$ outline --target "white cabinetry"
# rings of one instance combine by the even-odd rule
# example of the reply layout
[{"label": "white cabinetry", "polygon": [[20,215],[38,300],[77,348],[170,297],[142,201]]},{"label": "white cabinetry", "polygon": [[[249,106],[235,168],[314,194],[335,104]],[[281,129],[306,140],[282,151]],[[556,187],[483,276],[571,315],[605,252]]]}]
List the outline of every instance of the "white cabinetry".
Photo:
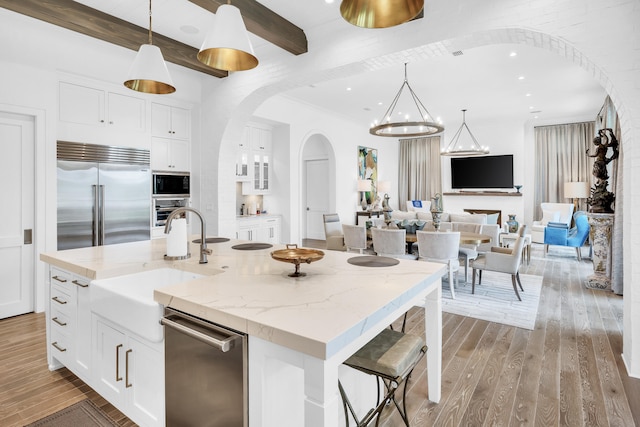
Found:
[{"label": "white cabinetry", "polygon": [[250,128],[246,126],[243,130],[242,137],[241,141],[236,144],[236,181],[249,181],[250,179],[249,159],[251,150],[250,147]]},{"label": "white cabinetry", "polygon": [[190,169],[190,111],[186,109],[161,104],[151,103],[151,110],[152,111],[151,118],[152,139],[151,148],[151,166],[153,170],[168,171],[175,171],[188,172]]},{"label": "white cabinetry", "polygon": [[[268,194],[271,189],[271,178],[272,172],[271,168],[272,156],[272,130],[267,128],[251,126],[247,126],[243,134],[243,141],[238,144],[238,157],[236,165],[236,174],[239,180],[243,180],[242,191],[244,195],[259,194]],[[242,161],[247,158],[246,176],[245,177]]]},{"label": "white cabinetry", "polygon": [[50,278],[49,299],[47,307],[47,320],[49,335],[49,354],[53,358],[49,360],[51,367],[58,367],[60,363],[68,367],[82,379],[87,382],[91,375],[91,315],[89,303],[89,279],[52,267],[50,271]]},{"label": "white cabinetry", "polygon": [[146,130],[146,101],[141,98],[122,93],[100,89],[86,85],[62,81],[59,84],[59,115],[58,140],[77,140],[85,142],[115,145],[129,145],[148,149],[148,138],[145,143],[144,134]]},{"label": "white cabinetry", "polygon": [[151,103],[152,119],[152,135],[161,137],[186,140],[190,140],[190,111],[186,109],[162,104]]},{"label": "white cabinetry", "polygon": [[164,426],[164,342],[152,343],[136,336],[91,312],[90,297],[91,287],[89,279],[52,266],[49,269],[48,303],[46,307],[46,315],[48,358],[50,369],[56,369],[65,366],[124,413],[137,424],[144,426]]},{"label": "white cabinetry", "polygon": [[253,216],[255,217],[243,218],[239,218],[237,222],[237,229],[236,238],[240,240],[245,240],[268,243],[276,244],[280,243],[280,236],[281,218],[278,216],[267,216],[263,217]]},{"label": "white cabinetry", "polygon": [[95,379],[93,387],[104,397],[121,410],[130,418],[138,424],[146,426],[156,426],[164,424],[164,361],[162,347],[162,343],[155,345],[147,344],[123,331],[109,321],[98,316],[94,316],[94,345]]},{"label": "white cabinetry", "polygon": [[151,146],[151,168],[155,171],[173,171],[188,172],[190,169],[190,146],[189,141],[155,137],[153,136]]}]

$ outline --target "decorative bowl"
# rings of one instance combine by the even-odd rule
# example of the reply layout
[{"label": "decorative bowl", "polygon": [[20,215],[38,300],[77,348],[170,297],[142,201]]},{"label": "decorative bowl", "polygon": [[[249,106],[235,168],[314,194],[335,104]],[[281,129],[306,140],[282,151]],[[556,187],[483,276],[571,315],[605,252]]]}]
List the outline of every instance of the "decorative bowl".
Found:
[{"label": "decorative bowl", "polygon": [[289,274],[290,277],[299,277],[306,276],[306,273],[300,272],[300,263],[309,263],[321,260],[324,256],[324,252],[320,250],[304,248],[298,248],[296,244],[287,244],[285,249],[277,250],[271,252],[271,257],[275,260],[283,262],[292,263],[295,265],[295,271]]}]

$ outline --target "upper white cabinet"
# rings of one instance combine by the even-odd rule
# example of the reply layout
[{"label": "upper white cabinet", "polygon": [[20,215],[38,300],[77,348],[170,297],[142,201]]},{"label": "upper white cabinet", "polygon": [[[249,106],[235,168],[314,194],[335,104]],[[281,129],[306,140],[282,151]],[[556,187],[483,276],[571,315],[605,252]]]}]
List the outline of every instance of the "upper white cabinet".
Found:
[{"label": "upper white cabinet", "polygon": [[249,161],[250,154],[251,150],[250,133],[250,128],[245,126],[243,132],[241,141],[237,143],[236,148],[236,181],[246,181],[250,180]]},{"label": "upper white cabinet", "polygon": [[190,172],[190,110],[182,108],[156,103],[151,103],[151,130],[152,134],[151,151],[151,167],[153,170]]},{"label": "upper white cabinet", "polygon": [[[243,194],[247,195],[254,194],[267,194],[271,191],[272,159],[272,130],[268,128],[255,126],[248,126],[245,130],[248,140],[246,143],[250,148],[239,152],[239,160],[242,161],[245,153],[248,160],[247,171],[247,177],[243,179],[242,190]],[[237,175],[238,173],[238,163],[236,167]],[[243,168],[242,163],[239,168]]]},{"label": "upper white cabinet", "polygon": [[161,171],[175,171],[186,172],[190,171],[190,145],[189,141],[165,138],[153,137],[151,147],[151,166],[152,170]]},{"label": "upper white cabinet", "polygon": [[110,127],[120,130],[145,132],[145,100],[134,96],[130,96],[67,82],[60,82],[59,93],[59,118],[61,122],[82,125],[101,127]]},{"label": "upper white cabinet", "polygon": [[190,139],[190,111],[186,109],[155,103],[151,103],[152,136],[186,140]]}]

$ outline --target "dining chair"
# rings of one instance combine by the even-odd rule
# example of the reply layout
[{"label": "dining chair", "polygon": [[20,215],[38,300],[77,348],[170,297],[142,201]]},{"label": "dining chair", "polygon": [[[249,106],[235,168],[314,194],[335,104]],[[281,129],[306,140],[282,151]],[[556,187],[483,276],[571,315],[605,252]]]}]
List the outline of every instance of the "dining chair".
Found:
[{"label": "dining chair", "polygon": [[[469,264],[471,260],[475,260],[478,256],[478,250],[477,252],[478,245],[474,244],[460,244],[459,251],[459,257],[464,263],[465,282],[468,282],[468,274]],[[466,232],[480,234],[482,224],[470,223],[454,222],[452,225],[452,231]]]},{"label": "dining chair", "polygon": [[519,230],[518,237],[511,248],[493,247],[491,252],[486,253],[472,262],[472,295],[475,292],[476,270],[478,270],[478,284],[481,284],[483,270],[488,271],[502,272],[511,275],[513,288],[519,301],[522,301],[518,289],[518,285],[523,293],[524,291],[520,280],[519,271],[527,226],[523,224]]},{"label": "dining chair", "polygon": [[372,228],[371,231],[372,235],[373,249],[378,256],[384,256],[393,258],[410,259],[417,259],[416,255],[406,252],[406,230],[402,229],[384,229]]},{"label": "dining chair", "polygon": [[343,224],[342,227],[344,238],[344,243],[346,247],[347,252],[354,251],[358,251],[361,255],[368,251],[366,227],[364,226],[353,225]]},{"label": "dining chair", "polygon": [[[458,281],[457,273],[460,267],[459,260],[460,232],[445,232],[423,231],[417,231],[418,251],[420,260],[442,263],[448,265],[448,274],[451,296],[455,300],[455,292],[454,288]],[[454,283],[454,272],[455,274],[455,286]]]},{"label": "dining chair", "polygon": [[325,231],[326,246],[328,250],[333,250],[344,251],[344,238],[340,219],[338,213],[332,213],[330,214],[323,214],[324,229]]}]

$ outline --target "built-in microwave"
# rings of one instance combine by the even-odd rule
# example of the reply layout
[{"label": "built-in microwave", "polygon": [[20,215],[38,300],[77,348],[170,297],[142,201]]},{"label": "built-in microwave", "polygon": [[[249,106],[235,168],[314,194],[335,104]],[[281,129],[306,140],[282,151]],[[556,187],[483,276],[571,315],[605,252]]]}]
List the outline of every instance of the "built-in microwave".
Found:
[{"label": "built-in microwave", "polygon": [[190,174],[184,172],[180,173],[162,172],[154,172],[153,171],[152,191],[153,197],[190,197]]}]

